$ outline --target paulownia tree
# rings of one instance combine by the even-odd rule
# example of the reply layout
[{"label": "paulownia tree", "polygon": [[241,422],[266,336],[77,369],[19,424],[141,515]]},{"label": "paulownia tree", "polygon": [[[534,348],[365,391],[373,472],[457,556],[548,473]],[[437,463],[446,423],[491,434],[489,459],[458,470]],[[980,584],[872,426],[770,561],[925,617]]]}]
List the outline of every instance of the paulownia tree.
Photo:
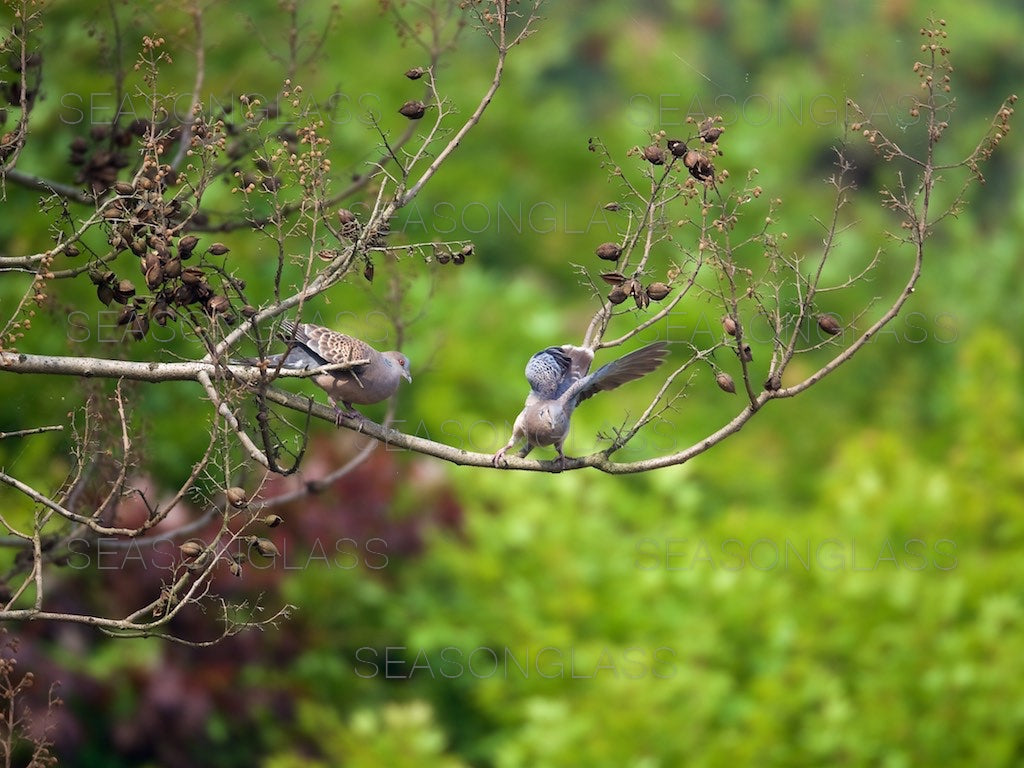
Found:
[{"label": "paulownia tree", "polygon": [[[395,430],[393,404],[381,423],[344,414],[276,386],[278,380],[357,368],[359,359],[315,370],[288,370],[269,357],[292,339],[279,337],[282,319],[308,321],[308,302],[346,281],[374,290],[375,265],[386,264],[397,274],[480,258],[468,240],[400,243],[390,227],[397,213],[417,198],[480,120],[499,90],[508,59],[540,23],[538,4],[499,1],[432,2],[414,10],[385,3],[399,33],[423,61],[404,75],[420,93],[394,108],[408,123],[397,135],[373,114],[377,155],[353,177],[333,168],[331,125],[308,99],[297,73],[337,33],[330,23],[318,37],[304,36],[298,10],[293,10],[279,92],[269,99],[242,96],[231,108],[206,106],[205,14],[198,3],[191,8],[192,56],[182,63],[160,35],[145,36],[132,69],[114,68],[113,92],[147,104],[146,117],[115,114],[111,122],[86,125],[69,145],[71,168],[65,178],[43,178],[23,161],[47,68],[37,40],[43,14],[28,1],[13,4],[2,45],[5,131],[0,139],[0,177],[4,199],[36,194],[52,238],[33,252],[0,255],[0,281],[20,287],[20,298],[0,313],[0,374],[62,377],[85,394],[68,424],[36,424],[30,412],[2,441],[30,441],[45,431],[65,430],[73,447],[72,471],[50,488],[0,469],[8,495],[0,517],[4,538],[0,619],[81,621],[117,635],[168,634],[167,624],[190,605],[212,603],[223,610],[224,635],[277,620],[288,608],[266,617],[260,605],[232,605],[212,594],[213,575],[226,569],[241,575],[246,556],[277,554],[265,531],[281,522],[273,509],[350,471],[380,443],[486,471],[571,471],[592,468],[619,475],[683,464],[735,433],[772,401],[799,396],[847,362],[899,314],[915,289],[933,227],[960,209],[968,189],[1009,129],[1015,96],[1001,104],[987,132],[967,156],[946,162],[936,152],[949,125],[951,74],[944,21],[935,20],[922,30],[922,57],[913,66],[921,87],[909,110],[924,133],[919,152],[875,125],[850,101],[847,141],[864,141],[895,169],[895,184],[883,190],[883,203],[900,222],[899,232],[884,233],[856,271],[836,283],[824,277],[845,229],[843,210],[856,192],[850,153],[838,147],[822,214],[820,247],[811,252],[788,247],[777,198],[759,184],[757,169],[731,173],[721,149],[731,137],[718,115],[692,116],[681,134],[654,132],[623,153],[593,138],[589,146],[617,192],[606,208],[621,224],[616,240],[597,244],[589,261],[575,267],[595,309],[580,345],[593,350],[623,347],[660,329],[680,302],[700,299],[721,319],[721,335],[710,343],[675,342],[653,398],[609,437],[601,451],[563,461],[510,457],[496,469],[491,457]],[[175,541],[176,560],[161,590],[125,616],[81,615],[49,608],[46,590],[55,569],[76,555],[72,543],[100,539],[137,547],[157,541]],[[179,488],[158,503],[144,484],[144,436],[134,424],[138,388],[193,381],[190,423],[208,425],[208,442]],[[39,355],[36,340],[67,314],[67,288],[88,283],[95,298],[87,311],[110,306],[124,335],[145,342],[160,328],[173,328],[189,350],[184,360],[151,343],[143,360],[81,354]],[[719,390],[736,395],[737,413],[717,429],[683,450],[619,462],[616,453],[688,395]],[[283,495],[264,492],[268,478],[298,472],[313,429],[333,429],[360,431],[374,442],[315,481]],[[446,96],[441,61],[468,34],[491,41],[493,76],[472,110],[459,115]],[[909,254],[902,287],[842,322],[827,310],[834,297],[858,284],[895,253]],[[253,294],[246,261],[235,258],[231,237],[241,230],[259,234],[276,258],[270,291]],[[398,347],[404,338],[406,281],[394,279],[382,289]],[[166,74],[189,66],[194,87],[184,98],[163,86]],[[933,192],[941,182],[958,187],[938,209]],[[233,188],[230,204],[213,192],[225,178]],[[797,359],[819,361],[809,375]]]}]

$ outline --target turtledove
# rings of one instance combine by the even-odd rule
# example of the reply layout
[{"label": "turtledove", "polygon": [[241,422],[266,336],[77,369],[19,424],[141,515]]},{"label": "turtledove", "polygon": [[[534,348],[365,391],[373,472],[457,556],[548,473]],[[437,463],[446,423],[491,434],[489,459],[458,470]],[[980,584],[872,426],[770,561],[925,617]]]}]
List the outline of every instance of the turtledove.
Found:
[{"label": "turtledove", "polygon": [[[363,360],[367,362],[348,369],[322,372],[311,377],[314,383],[326,391],[331,402],[337,410],[337,421],[340,426],[341,416],[362,417],[352,406],[378,403],[391,397],[397,390],[401,380],[412,381],[408,357],[397,351],[379,352],[362,340],[315,324],[286,321],[281,323],[281,336],[292,345],[287,352],[265,357],[268,366],[305,370]],[[339,402],[345,406],[344,411],[337,407]]]},{"label": "turtledove", "polygon": [[668,351],[667,341],[659,341],[643,347],[601,367],[588,375],[593,356],[591,349],[569,345],[548,348],[533,355],[526,366],[525,375],[531,389],[523,409],[515,420],[512,436],[507,444],[496,452],[492,460],[493,465],[498,467],[506,452],[522,440],[527,441],[517,455],[524,458],[534,447],[554,445],[558,452],[560,463],[565,461],[563,446],[568,433],[572,413],[580,403],[600,391],[610,390],[652,372],[664,361]]}]

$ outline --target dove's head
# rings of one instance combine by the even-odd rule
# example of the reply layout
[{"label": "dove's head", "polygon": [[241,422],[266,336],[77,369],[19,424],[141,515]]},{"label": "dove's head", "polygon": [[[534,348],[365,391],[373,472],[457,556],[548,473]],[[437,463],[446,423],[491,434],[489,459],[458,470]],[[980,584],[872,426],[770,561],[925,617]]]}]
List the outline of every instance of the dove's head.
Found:
[{"label": "dove's head", "polygon": [[412,382],[409,359],[402,353],[395,351],[385,353],[385,356],[397,364],[400,369],[400,374],[407,382]]}]

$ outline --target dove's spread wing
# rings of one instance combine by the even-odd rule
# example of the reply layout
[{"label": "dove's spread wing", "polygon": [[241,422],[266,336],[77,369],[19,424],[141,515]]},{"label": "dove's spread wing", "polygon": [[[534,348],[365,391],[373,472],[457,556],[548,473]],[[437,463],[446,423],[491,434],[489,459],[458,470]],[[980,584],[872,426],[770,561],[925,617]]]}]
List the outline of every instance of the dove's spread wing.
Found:
[{"label": "dove's spread wing", "polygon": [[659,341],[646,346],[605,365],[574,384],[559,399],[573,406],[601,391],[611,390],[630,381],[640,378],[656,369],[664,360],[668,352],[668,345],[666,341]]}]

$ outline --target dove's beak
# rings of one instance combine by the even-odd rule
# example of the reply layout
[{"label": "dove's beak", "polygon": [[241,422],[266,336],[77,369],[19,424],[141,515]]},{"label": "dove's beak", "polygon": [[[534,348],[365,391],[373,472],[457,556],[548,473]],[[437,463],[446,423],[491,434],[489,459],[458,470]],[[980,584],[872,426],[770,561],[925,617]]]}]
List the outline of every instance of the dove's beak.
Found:
[{"label": "dove's beak", "polygon": [[412,377],[410,372],[403,370],[402,375],[403,378],[407,381],[411,383],[412,381]]}]

